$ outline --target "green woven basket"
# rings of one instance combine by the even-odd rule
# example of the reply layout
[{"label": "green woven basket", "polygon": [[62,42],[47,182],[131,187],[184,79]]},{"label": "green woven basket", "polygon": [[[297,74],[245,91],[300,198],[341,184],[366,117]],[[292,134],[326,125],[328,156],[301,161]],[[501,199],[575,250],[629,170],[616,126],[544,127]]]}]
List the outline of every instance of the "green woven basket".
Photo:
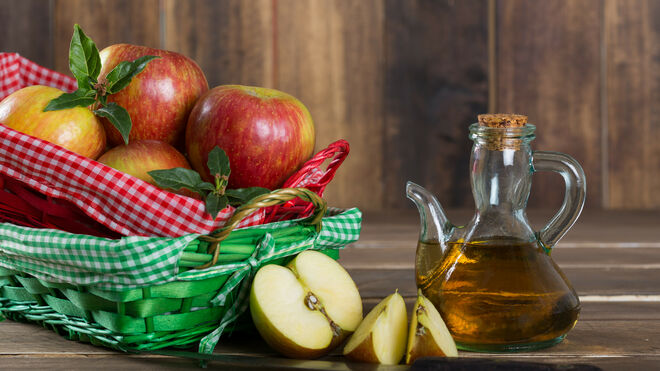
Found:
[{"label": "green woven basket", "polygon": [[[362,214],[356,209],[327,212],[325,201],[313,192],[303,188],[280,189],[256,198],[237,211],[225,227],[207,235],[188,235],[175,238],[129,237],[113,240],[53,230],[36,229],[0,223],[0,313],[11,320],[34,322],[53,330],[66,338],[126,351],[154,350],[172,346],[187,347],[199,342],[199,353],[211,353],[223,332],[242,326],[240,318],[247,308],[251,280],[257,269],[264,264],[286,264],[295,254],[308,249],[317,249],[337,259],[339,250],[359,237]],[[234,229],[242,219],[257,209],[283,203],[297,197],[312,202],[315,207],[314,213],[305,219],[272,223],[239,229]]]}]

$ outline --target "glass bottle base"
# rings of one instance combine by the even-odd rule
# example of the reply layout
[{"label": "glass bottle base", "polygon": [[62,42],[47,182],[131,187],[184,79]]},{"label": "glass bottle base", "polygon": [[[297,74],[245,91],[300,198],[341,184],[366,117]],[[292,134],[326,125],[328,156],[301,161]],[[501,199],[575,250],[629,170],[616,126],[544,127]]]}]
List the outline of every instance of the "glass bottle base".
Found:
[{"label": "glass bottle base", "polygon": [[531,351],[551,347],[561,342],[565,338],[566,334],[564,334],[556,338],[539,342],[525,343],[501,344],[471,344],[456,342],[456,346],[460,350],[477,352],[498,353],[503,353],[518,352]]}]

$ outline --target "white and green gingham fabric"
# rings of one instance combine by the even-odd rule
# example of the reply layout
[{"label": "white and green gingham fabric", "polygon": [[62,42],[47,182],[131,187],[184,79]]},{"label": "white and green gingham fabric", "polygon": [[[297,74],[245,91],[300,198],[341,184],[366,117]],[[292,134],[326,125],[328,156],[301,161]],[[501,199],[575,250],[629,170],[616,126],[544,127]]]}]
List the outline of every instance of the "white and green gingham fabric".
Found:
[{"label": "white and green gingham fabric", "polygon": [[[360,231],[361,213],[358,209],[349,209],[337,215],[323,217],[323,229],[312,240],[292,246],[280,246],[266,254],[258,248],[250,259],[236,263],[218,265],[202,270],[194,270],[178,273],[178,262],[185,247],[196,241],[200,234],[189,234],[177,238],[157,237],[125,237],[115,240],[75,234],[51,229],[38,229],[22,227],[7,223],[0,224],[0,267],[25,273],[47,281],[87,286],[92,285],[98,288],[116,291],[161,284],[177,280],[199,280],[240,270],[247,266],[260,266],[263,262],[311,248],[317,249],[340,248],[358,239]],[[284,221],[247,228],[277,228],[293,225],[297,221]]]},{"label": "white and green gingham fabric", "polygon": [[[359,239],[362,212],[354,208],[335,215],[323,217],[321,231],[304,240],[288,244],[278,244],[268,232],[261,239],[250,257],[242,261],[215,265],[206,269],[178,272],[178,261],[186,246],[198,242],[199,234],[190,234],[175,238],[149,237],[126,237],[116,240],[73,234],[56,230],[25,228],[6,223],[0,225],[0,267],[29,274],[37,278],[53,282],[61,282],[85,286],[93,285],[98,288],[119,291],[140,287],[162,284],[176,280],[200,280],[219,275],[231,275],[220,291],[212,301],[214,305],[223,306],[230,295],[234,299],[216,329],[201,340],[199,346],[199,353],[212,353],[224,330],[233,323],[247,310],[251,281],[258,268],[274,260],[293,255],[308,249],[338,249]],[[260,225],[247,228],[276,230],[294,225],[298,221],[285,221],[264,225]]]}]

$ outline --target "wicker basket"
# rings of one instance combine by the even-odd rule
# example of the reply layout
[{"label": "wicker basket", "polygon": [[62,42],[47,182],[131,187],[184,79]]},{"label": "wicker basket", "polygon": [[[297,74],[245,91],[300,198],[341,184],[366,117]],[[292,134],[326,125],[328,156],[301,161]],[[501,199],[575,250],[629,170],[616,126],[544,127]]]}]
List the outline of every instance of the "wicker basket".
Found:
[{"label": "wicker basket", "polygon": [[[246,311],[250,282],[257,269],[264,264],[284,264],[296,254],[307,249],[317,249],[337,259],[338,249],[355,240],[359,235],[361,216],[357,208],[337,214],[326,213],[325,202],[313,192],[303,188],[275,190],[257,199],[236,212],[226,227],[208,235],[196,235],[162,239],[175,244],[178,239],[185,239],[186,245],[179,251],[175,274],[163,283],[140,286],[129,289],[105,288],[96,284],[88,285],[51,279],[46,272],[30,274],[18,269],[7,269],[7,265],[18,267],[27,257],[8,254],[6,248],[0,251],[0,283],[0,313],[12,320],[36,322],[70,339],[83,341],[125,351],[153,350],[171,346],[189,346],[200,341],[200,352],[208,353],[212,351],[220,336],[226,328],[240,325],[239,318]],[[288,201],[297,196],[315,204],[315,211],[310,217],[293,221],[283,221],[239,229],[233,229],[244,216],[257,208],[268,207]],[[35,235],[55,232],[62,240],[81,239],[99,239],[91,236],[76,235],[66,232],[5,225],[6,230],[0,232],[5,244],[12,244],[11,236],[20,235],[31,239]],[[138,245],[150,237],[128,237],[130,244]],[[68,253],[60,247],[44,244],[43,248],[50,248],[57,252]],[[113,275],[120,276],[132,273],[128,269],[118,269]],[[55,258],[50,264],[56,271],[58,262]],[[93,255],[93,248],[79,255]],[[155,259],[141,264],[157,264],[159,260]],[[110,244],[117,240],[102,239]]]},{"label": "wicker basket", "polygon": [[[218,219],[208,219],[198,201],[159,190],[150,185],[83,158],[53,145],[0,126],[0,284],[0,314],[12,320],[34,322],[51,329],[66,338],[126,351],[154,350],[172,346],[185,347],[198,343],[200,353],[211,353],[222,333],[241,326],[241,316],[247,310],[250,282],[257,269],[264,264],[284,264],[301,251],[315,249],[337,258],[338,250],[359,237],[361,214],[357,209],[328,211],[322,192],[348,153],[348,142],[338,141],[316,155],[285,183],[282,189],[257,197],[238,209],[227,209]],[[80,188],[87,198],[82,203],[75,193],[53,183],[71,181],[57,172],[63,166],[74,174],[92,172],[113,175],[108,184],[120,183],[135,199],[147,199],[141,206],[150,210],[151,224],[163,227],[153,233],[144,228],[135,233],[125,233],[132,225],[109,213],[122,198],[94,184]],[[45,69],[17,56],[0,53],[0,70],[19,72],[29,68],[28,76],[39,76],[36,82],[5,74],[0,82],[0,93],[6,94],[23,86],[43,82],[67,90],[73,83],[70,78]],[[175,219],[191,220],[204,228],[197,230],[182,222],[183,229],[169,229],[157,220],[160,215]],[[143,217],[144,209],[125,211],[125,215]],[[45,159],[47,169],[33,163]],[[9,63],[18,63],[20,68],[8,68]],[[197,212],[198,216],[185,214],[190,210]]]}]

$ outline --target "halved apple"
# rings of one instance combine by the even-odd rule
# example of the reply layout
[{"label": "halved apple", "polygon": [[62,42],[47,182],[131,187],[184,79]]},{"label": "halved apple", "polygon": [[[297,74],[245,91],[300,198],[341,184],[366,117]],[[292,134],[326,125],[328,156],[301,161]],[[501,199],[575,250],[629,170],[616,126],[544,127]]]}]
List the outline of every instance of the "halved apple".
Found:
[{"label": "halved apple", "polygon": [[398,364],[402,358],[406,349],[407,314],[404,300],[397,291],[378,303],[368,314],[348,341],[343,351],[344,355],[351,360],[374,363],[389,364]]},{"label": "halved apple", "polygon": [[420,357],[433,356],[457,357],[458,355],[455,343],[447,327],[438,311],[430,300],[424,296],[420,290],[418,290],[418,297],[413,309],[412,317],[409,330],[408,343],[405,362],[410,364]]},{"label": "halved apple", "polygon": [[291,358],[308,359],[316,358],[328,353],[357,328],[362,319],[362,301],[355,283],[343,267],[337,262],[323,253],[309,250],[299,254],[285,267],[274,265],[267,265],[259,269],[253,280],[250,296],[250,310],[255,327],[270,346],[282,354]]}]

